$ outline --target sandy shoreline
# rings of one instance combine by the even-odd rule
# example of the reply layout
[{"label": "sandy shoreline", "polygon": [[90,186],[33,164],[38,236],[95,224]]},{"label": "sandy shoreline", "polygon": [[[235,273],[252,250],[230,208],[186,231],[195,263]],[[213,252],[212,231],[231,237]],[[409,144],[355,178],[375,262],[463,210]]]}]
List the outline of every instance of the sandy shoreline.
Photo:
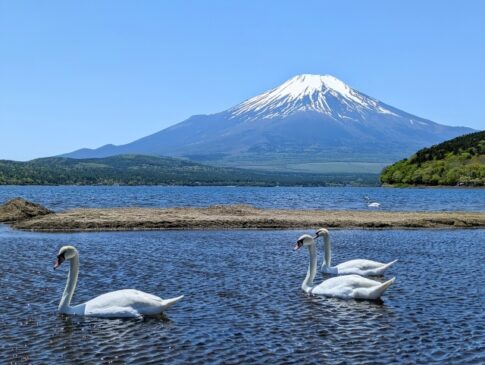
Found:
[{"label": "sandy shoreline", "polygon": [[[322,227],[339,228],[359,228],[380,229],[403,228],[476,228],[485,227],[485,213],[475,212],[401,212],[367,211],[276,210],[260,209],[245,205],[235,205],[213,206],[205,208],[119,208],[75,209],[62,212],[53,212],[42,210],[38,216],[33,212],[18,214],[19,204],[15,204],[16,214],[12,214],[12,208],[5,208],[10,202],[0,208],[0,220],[8,223],[14,228],[24,230],[58,232],[105,231],[200,229],[301,229]],[[21,204],[33,204],[21,202],[20,210],[24,209]],[[8,212],[9,219],[4,218]]]}]

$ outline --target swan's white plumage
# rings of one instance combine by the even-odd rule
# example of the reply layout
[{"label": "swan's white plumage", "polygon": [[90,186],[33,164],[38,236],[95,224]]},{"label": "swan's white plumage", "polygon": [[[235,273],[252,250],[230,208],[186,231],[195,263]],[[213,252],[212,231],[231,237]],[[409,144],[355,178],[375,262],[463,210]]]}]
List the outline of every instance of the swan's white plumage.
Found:
[{"label": "swan's white plumage", "polygon": [[183,298],[183,295],[172,300],[164,300],[157,296],[134,289],[124,289],[103,294],[84,303],[84,311],[83,315],[91,316],[114,317],[138,317],[144,315],[156,315],[177,301]]},{"label": "swan's white plumage", "polygon": [[366,195],[365,194],[364,198],[366,201],[368,207],[371,208],[379,208],[381,204],[377,202],[372,202],[370,198]]},{"label": "swan's white plumage", "polygon": [[395,278],[393,278],[383,283],[356,275],[345,275],[343,276],[333,277],[326,280],[314,287],[311,291],[312,294],[338,298],[343,299],[369,299],[371,300],[378,299],[389,286],[394,282]]},{"label": "swan's white plumage", "polygon": [[386,264],[371,260],[361,259],[353,259],[329,268],[325,266],[322,266],[322,270],[326,273],[341,275],[355,274],[363,276],[378,276],[383,274],[385,270],[398,260],[395,260]]},{"label": "swan's white plumage", "polygon": [[70,260],[70,267],[66,287],[59,305],[59,312],[66,314],[112,318],[140,317],[144,315],[155,315],[159,314],[165,309],[169,307],[183,298],[183,296],[165,300],[157,296],[133,289],[127,289],[119,290],[103,294],[84,303],[74,306],[70,305],[71,300],[76,286],[79,268],[79,255],[76,248],[72,246],[63,246],[59,252],[58,259],[54,267],[57,268],[65,260]]},{"label": "swan's white plumage", "polygon": [[316,238],[323,237],[324,243],[324,250],[325,256],[321,268],[322,272],[337,275],[346,275],[353,274],[365,276],[376,276],[383,275],[384,271],[394,264],[397,260],[387,263],[383,263],[371,260],[363,259],[355,259],[344,262],[335,266],[331,266],[332,247],[328,230],[324,228],[322,228],[316,231]]},{"label": "swan's white plumage", "polygon": [[317,267],[317,262],[316,245],[314,239],[308,235],[303,235],[298,240],[296,249],[304,245],[308,247],[310,256],[310,262],[308,268],[307,274],[301,286],[304,291],[310,294],[319,295],[343,299],[361,299],[374,300],[380,298],[387,288],[394,282],[395,277],[383,283],[356,275],[347,275],[330,278],[313,287],[313,281],[316,275]]}]

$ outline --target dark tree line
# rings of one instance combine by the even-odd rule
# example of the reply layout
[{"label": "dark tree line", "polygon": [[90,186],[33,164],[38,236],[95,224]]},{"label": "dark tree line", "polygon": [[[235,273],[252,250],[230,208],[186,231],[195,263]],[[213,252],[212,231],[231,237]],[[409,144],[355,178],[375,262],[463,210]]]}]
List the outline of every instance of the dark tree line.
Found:
[{"label": "dark tree line", "polygon": [[274,173],[250,170],[209,166],[174,158],[134,155],[122,155],[97,159],[76,159],[57,157],[32,160],[27,162],[5,161],[0,161],[0,184],[21,185],[111,185],[115,184],[126,185],[235,185],[256,186],[295,185],[317,186],[336,185],[378,185],[378,176],[374,174],[314,174]]}]

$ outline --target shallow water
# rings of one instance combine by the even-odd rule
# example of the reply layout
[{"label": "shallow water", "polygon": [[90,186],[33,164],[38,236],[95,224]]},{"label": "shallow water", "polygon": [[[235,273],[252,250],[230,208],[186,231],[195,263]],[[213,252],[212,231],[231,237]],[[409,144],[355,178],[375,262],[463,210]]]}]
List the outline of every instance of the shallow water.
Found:
[{"label": "shallow water", "polygon": [[[306,272],[308,253],[303,250],[292,252],[292,244],[303,231],[190,231],[44,234],[12,231],[5,226],[0,227],[0,363],[209,363],[213,364],[250,363],[387,364],[396,362],[429,364],[436,363],[485,364],[485,312],[484,308],[485,256],[484,230],[414,230],[398,231],[333,230],[334,263],[360,257],[388,261],[399,258],[386,277],[396,276],[397,280],[384,295],[382,303],[347,301],[306,296],[299,288]],[[185,298],[167,311],[165,319],[123,320],[67,317],[56,314],[56,310],[66,279],[67,265],[54,272],[52,265],[59,247],[64,244],[75,244],[80,251],[81,270],[74,302],[79,303],[107,291],[132,287],[165,297],[185,294]]]},{"label": "shallow water", "polygon": [[403,211],[485,211],[485,189],[443,188],[419,189],[336,187],[214,187],[154,186],[139,186],[133,187],[115,186],[0,186],[0,204],[9,199],[19,196],[44,205],[54,210],[82,207],[106,207],[133,206],[148,207],[205,206],[216,204],[250,204],[260,208],[291,209],[361,210],[369,209],[363,197],[367,195],[373,200],[380,202],[380,210]]}]

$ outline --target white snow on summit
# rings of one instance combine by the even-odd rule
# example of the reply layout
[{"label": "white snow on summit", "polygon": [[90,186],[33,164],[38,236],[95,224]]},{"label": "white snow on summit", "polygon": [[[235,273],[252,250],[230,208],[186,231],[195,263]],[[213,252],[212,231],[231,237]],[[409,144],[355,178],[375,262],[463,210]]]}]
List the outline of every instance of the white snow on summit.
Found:
[{"label": "white snow on summit", "polygon": [[369,111],[388,114],[395,114],[383,107],[379,101],[358,92],[350,87],[340,80],[330,75],[321,75],[303,74],[294,77],[279,86],[264,93],[249,99],[229,110],[233,117],[244,117],[248,119],[263,119],[287,116],[295,112],[310,111],[325,114],[332,117],[354,119],[351,114],[362,114]]}]

